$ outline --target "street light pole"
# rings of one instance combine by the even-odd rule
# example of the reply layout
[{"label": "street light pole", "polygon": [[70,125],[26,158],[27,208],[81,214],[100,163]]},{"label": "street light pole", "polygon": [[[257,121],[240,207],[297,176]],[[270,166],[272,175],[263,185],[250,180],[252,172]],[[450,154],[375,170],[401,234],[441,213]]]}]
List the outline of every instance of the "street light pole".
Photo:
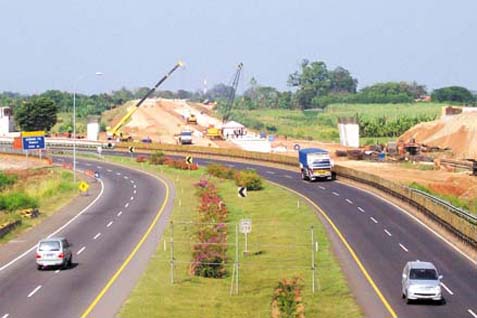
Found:
[{"label": "street light pole", "polygon": [[[73,181],[74,185],[76,184],[76,85],[73,91]],[[95,75],[97,76],[101,76],[105,74],[101,72],[100,72],[96,72]],[[76,83],[77,83],[82,79],[85,77],[83,76],[78,79]]]}]

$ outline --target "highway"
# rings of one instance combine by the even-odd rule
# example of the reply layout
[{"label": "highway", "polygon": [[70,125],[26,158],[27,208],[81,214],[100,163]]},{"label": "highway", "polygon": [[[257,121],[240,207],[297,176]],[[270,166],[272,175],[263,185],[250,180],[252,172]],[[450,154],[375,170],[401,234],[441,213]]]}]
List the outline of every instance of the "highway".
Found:
[{"label": "highway", "polygon": [[[374,195],[339,182],[310,182],[301,180],[299,173],[280,169],[251,164],[222,162],[226,165],[240,169],[251,168],[270,181],[295,191],[307,197],[324,211],[340,231],[355,253],[382,295],[384,300],[379,299],[376,293],[372,294],[367,291],[365,295],[376,297],[375,303],[380,302],[387,317],[431,318],[460,317],[477,318],[477,264],[462,255],[428,229],[400,209]],[[444,277],[442,289],[446,304],[440,305],[427,302],[417,302],[407,305],[401,297],[401,280],[402,270],[406,262],[415,259],[433,262]],[[357,290],[355,285],[353,292],[359,300],[361,290]],[[364,308],[369,317],[376,317],[377,311],[369,312]],[[198,164],[207,164],[210,160],[198,160]],[[358,288],[370,289],[368,280],[368,287],[362,285]],[[388,303],[390,310],[384,307],[384,303]]]},{"label": "highway", "polygon": [[[339,182],[319,182],[311,183],[301,180],[298,172],[245,163],[222,162],[239,169],[252,168],[268,180],[292,190],[306,197],[323,211],[317,213],[330,231],[335,246],[346,259],[339,257],[348,270],[348,278],[353,281],[352,290],[368,317],[462,317],[477,318],[477,266],[428,229],[406,213],[376,196]],[[112,317],[127,296],[128,291],[132,288],[159,239],[169,212],[167,208],[145,252],[141,250],[95,306],[90,306],[139,241],[153,220],[166,197],[164,185],[148,175],[100,162],[80,160],[79,167],[100,171],[104,185],[103,198],[62,232],[74,245],[74,261],[77,265],[70,270],[37,272],[34,264],[33,253],[0,272],[0,318],[27,317],[80,317],[89,307],[92,311],[89,317]],[[417,259],[433,262],[444,276],[442,289],[446,302],[442,305],[421,302],[407,305],[401,297],[401,275],[403,266],[408,261]],[[211,160],[194,159],[201,165],[208,164]],[[333,229],[326,217],[335,225],[339,233]],[[348,249],[340,237],[350,245]]]},{"label": "highway", "polygon": [[119,277],[91,311],[91,317],[113,317],[124,301],[145,267],[159,240],[172,206],[173,195],[165,185],[149,175],[110,164],[78,160],[78,169],[90,169],[99,171],[103,185],[100,199],[55,236],[66,236],[73,245],[73,268],[62,270],[51,270],[37,271],[33,251],[7,267],[0,265],[0,318],[55,317],[61,318],[70,317],[80,317],[89,307],[117,271],[140,241],[160,211],[162,216],[135,256]]}]

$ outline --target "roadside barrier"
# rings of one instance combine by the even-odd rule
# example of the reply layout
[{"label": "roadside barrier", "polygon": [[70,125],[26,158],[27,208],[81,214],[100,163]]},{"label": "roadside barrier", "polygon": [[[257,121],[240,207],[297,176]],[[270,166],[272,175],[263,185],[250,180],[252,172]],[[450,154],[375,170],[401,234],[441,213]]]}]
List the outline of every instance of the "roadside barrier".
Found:
[{"label": "roadside barrier", "polygon": [[16,220],[18,221],[14,221],[6,223],[0,226],[0,238],[4,237],[6,235],[16,227],[20,225],[22,223],[21,220]]}]

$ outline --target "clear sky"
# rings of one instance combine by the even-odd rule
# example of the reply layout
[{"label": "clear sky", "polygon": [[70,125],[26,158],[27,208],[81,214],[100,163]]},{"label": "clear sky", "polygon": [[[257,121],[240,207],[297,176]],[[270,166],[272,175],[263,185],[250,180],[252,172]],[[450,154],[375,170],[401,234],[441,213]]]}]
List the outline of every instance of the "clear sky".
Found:
[{"label": "clear sky", "polygon": [[[260,84],[287,90],[286,82],[289,74],[298,69],[300,61],[304,58],[325,61],[329,68],[344,66],[358,79],[360,87],[382,81],[415,80],[431,88],[453,85],[461,85],[473,90],[477,89],[477,0],[402,0],[398,1],[378,0],[293,0],[283,1],[261,0],[216,1],[184,0],[167,1],[155,0],[5,0],[0,2],[0,91],[12,91],[24,93],[39,93],[48,89],[72,90],[76,86],[78,91],[88,93],[113,90],[124,86],[130,88],[154,85],[179,59],[184,60],[187,66],[175,74],[160,89],[202,90],[204,78],[210,87],[218,82],[229,83],[238,63],[244,62],[243,77],[239,86],[243,90],[254,76]],[[105,73],[101,78],[93,76],[98,70]]]}]

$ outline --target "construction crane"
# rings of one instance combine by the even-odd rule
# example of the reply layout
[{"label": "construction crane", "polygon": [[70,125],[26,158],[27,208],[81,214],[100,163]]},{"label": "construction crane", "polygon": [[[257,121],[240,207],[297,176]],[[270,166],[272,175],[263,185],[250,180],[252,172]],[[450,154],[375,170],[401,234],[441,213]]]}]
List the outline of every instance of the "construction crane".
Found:
[{"label": "construction crane", "polygon": [[224,123],[227,122],[230,116],[232,107],[234,102],[235,96],[239,81],[241,72],[243,65],[243,63],[239,63],[236,72],[234,76],[233,81],[231,86],[232,88],[228,96],[227,97],[227,102],[224,111],[222,119]]},{"label": "construction crane", "polygon": [[[118,133],[121,128],[133,114],[141,105],[160,85],[174,72],[180,67],[181,67],[185,64],[180,60],[169,72],[156,83],[136,105],[127,112],[125,116],[121,118],[119,122],[111,129],[107,131],[108,139],[118,137]],[[133,141],[131,136],[124,137],[121,132],[119,135],[121,141]]]}]

